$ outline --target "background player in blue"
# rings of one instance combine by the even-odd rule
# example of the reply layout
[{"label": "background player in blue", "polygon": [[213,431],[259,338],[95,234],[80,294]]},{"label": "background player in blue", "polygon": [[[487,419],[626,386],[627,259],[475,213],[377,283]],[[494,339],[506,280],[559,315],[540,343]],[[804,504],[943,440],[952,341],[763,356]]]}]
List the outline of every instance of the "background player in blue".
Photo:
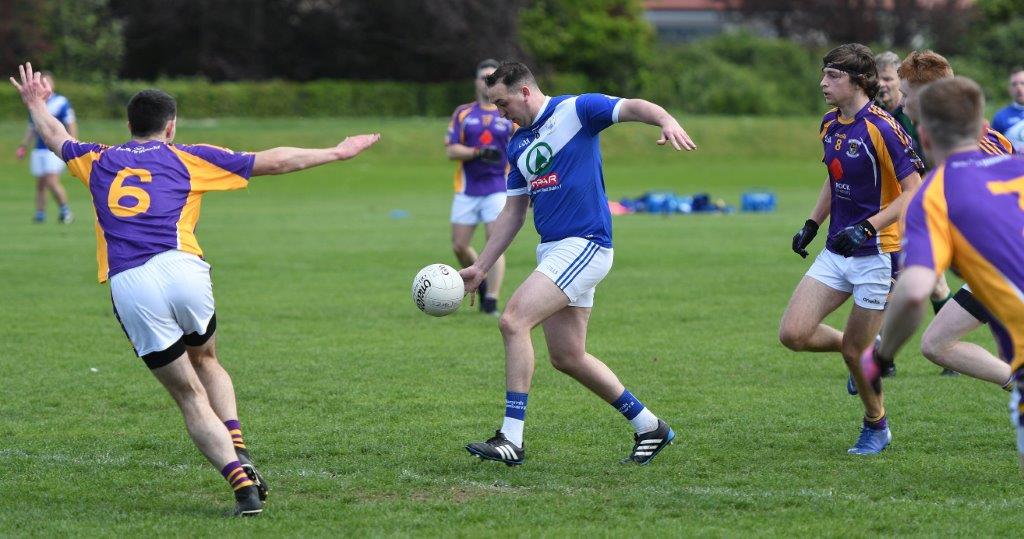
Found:
[{"label": "background player in blue", "polygon": [[613,258],[610,214],[604,187],[599,132],[619,121],[639,121],[662,128],[658,144],[670,144],[678,150],[697,148],[678,122],[661,107],[641,99],[622,99],[599,94],[544,96],[527,66],[517,62],[504,62],[486,80],[488,96],[506,118],[520,125],[509,144],[508,202],[495,222],[492,234],[476,263],[460,272],[472,294],[496,259],[504,252],[523,225],[531,202],[534,209],[534,223],[542,241],[537,250],[538,267],[512,295],[499,322],[506,350],[506,413],[501,429],[487,441],[469,444],[466,449],[475,456],[512,465],[524,462],[523,428],[535,357],[530,334],[535,325],[542,324],[553,367],[568,374],[621,412],[636,430],[634,447],[625,461],[647,464],[673,439],[675,433],[627,390],[608,366],[586,351],[586,332],[596,287],[611,268]]},{"label": "background player in blue", "polygon": [[[455,192],[451,211],[452,243],[453,251],[463,268],[476,262],[477,254],[470,243],[477,225],[483,223],[489,237],[492,225],[505,204],[506,178],[508,166],[505,151],[509,139],[514,129],[513,123],[501,117],[496,107],[487,100],[484,78],[492,73],[499,65],[497,61],[488,58],[477,65],[475,81],[476,101],[456,107],[446,134],[446,156],[458,162],[454,179]],[[479,288],[481,312],[498,315],[497,304],[505,269],[504,257],[500,256]]]},{"label": "background player in blue", "polygon": [[[30,117],[24,138],[17,149],[16,155],[20,160],[29,155],[31,174],[37,179],[35,196],[36,210],[33,221],[37,223],[45,223],[47,203],[46,199],[47,191],[51,193],[59,207],[58,222],[68,225],[75,219],[70,209],[67,193],[60,181],[60,176],[66,166],[60,157],[48,149],[42,138],[38,134]],[[77,137],[78,130],[75,113],[69,100],[64,96],[54,92],[46,102],[47,111],[61,122],[73,137]],[[45,70],[42,75],[48,82],[51,88],[54,86],[53,74]],[[27,146],[35,141],[30,154]]]},{"label": "background player in blue", "polygon": [[[820,224],[829,217],[829,236],[823,249],[794,291],[781,320],[779,334],[781,343],[793,351],[840,352],[866,410],[860,435],[848,453],[862,455],[880,453],[891,440],[880,387],[868,386],[859,369],[860,354],[877,338],[890,288],[899,268],[895,258],[900,246],[900,233],[896,221],[910,194],[920,183],[919,169],[923,166],[911,146],[910,138],[891,115],[872,103],[879,87],[875,63],[870,49],[860,44],[846,44],[833,49],[823,59],[821,88],[827,103],[836,107],[825,114],[820,129],[827,175],[817,202],[804,226],[793,238],[792,249],[803,257]],[[852,297],[855,303],[842,332],[821,322]]]},{"label": "background player in blue", "polygon": [[1006,136],[1012,143],[1017,153],[1024,153],[1024,67],[1016,67],[1010,72],[1009,83],[1009,93],[1012,100],[1010,104],[996,112],[992,121],[992,128]]}]

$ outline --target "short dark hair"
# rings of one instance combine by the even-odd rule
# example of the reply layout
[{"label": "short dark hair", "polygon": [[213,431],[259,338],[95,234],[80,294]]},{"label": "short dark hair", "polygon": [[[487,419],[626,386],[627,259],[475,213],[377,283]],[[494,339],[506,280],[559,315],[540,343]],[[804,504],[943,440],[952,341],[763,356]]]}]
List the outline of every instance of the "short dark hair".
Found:
[{"label": "short dark hair", "polygon": [[499,82],[510,88],[520,84],[536,85],[536,80],[528,67],[524,64],[520,62],[506,60],[501,63],[493,73],[485,78],[485,82],[488,87],[492,87]]},{"label": "short dark hair", "polygon": [[139,92],[132,97],[127,106],[127,111],[130,133],[136,137],[145,137],[160,132],[176,115],[176,102],[174,98],[165,92],[157,89],[148,89]]},{"label": "short dark hair", "polygon": [[1024,65],[1016,65],[1010,70],[1009,75],[1011,77],[1017,73],[1023,71],[1024,71]]},{"label": "short dark hair", "polygon": [[474,75],[478,75],[481,70],[489,68],[498,68],[500,64],[497,60],[493,59],[485,59],[478,63],[475,70]]},{"label": "short dark hair", "polygon": [[936,145],[944,149],[950,149],[962,144],[976,141],[984,120],[983,116],[985,104],[984,94],[977,82],[965,77],[942,78],[926,85],[922,90],[919,97],[921,122],[927,133]]},{"label": "short dark hair", "polygon": [[849,74],[853,82],[864,90],[868,98],[874,99],[880,88],[875,60],[872,51],[867,46],[857,43],[839,45],[827,53],[823,59],[823,65],[822,69],[829,68],[840,70]]}]

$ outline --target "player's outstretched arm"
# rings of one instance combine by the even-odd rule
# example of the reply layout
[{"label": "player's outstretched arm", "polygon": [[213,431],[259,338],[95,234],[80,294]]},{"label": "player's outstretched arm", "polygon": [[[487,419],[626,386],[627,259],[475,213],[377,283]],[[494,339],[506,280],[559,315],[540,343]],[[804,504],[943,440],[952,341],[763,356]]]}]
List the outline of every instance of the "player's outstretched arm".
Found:
[{"label": "player's outstretched arm", "polygon": [[380,133],[351,136],[346,138],[336,146],[332,148],[312,149],[288,147],[279,147],[254,153],[253,176],[272,175],[283,174],[317,166],[336,161],[351,159],[377,142],[380,138]]},{"label": "player's outstretched arm", "polygon": [[677,150],[694,150],[698,147],[692,140],[676,119],[661,106],[642,99],[624,99],[620,106],[618,118],[620,122],[637,121],[652,125],[661,127],[661,137],[656,143],[660,145],[670,144]]},{"label": "player's outstretched arm", "polygon": [[59,155],[65,141],[72,139],[65,126],[50,113],[46,106],[46,102],[52,93],[52,89],[46,80],[40,73],[34,71],[30,62],[19,66],[19,81],[10,76],[10,81],[17,89],[30,114],[36,131],[50,150]]},{"label": "player's outstretched arm", "polygon": [[473,265],[463,269],[459,273],[464,280],[467,294],[475,291],[495,262],[505,251],[523,225],[528,211],[530,199],[528,195],[508,196],[505,206],[494,222],[490,235],[481,254]]}]

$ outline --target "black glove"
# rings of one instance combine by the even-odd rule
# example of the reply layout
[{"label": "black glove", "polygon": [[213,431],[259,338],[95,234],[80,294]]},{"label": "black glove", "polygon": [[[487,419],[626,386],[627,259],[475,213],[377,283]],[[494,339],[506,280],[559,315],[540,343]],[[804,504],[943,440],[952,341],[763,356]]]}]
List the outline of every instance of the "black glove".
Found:
[{"label": "black glove", "polygon": [[833,243],[832,247],[835,252],[845,257],[850,257],[857,248],[870,238],[876,236],[876,231],[869,221],[865,220],[859,223],[845,228],[836,234],[833,238]]},{"label": "black glove", "polygon": [[499,164],[502,162],[503,158],[501,151],[497,148],[492,146],[486,146],[477,149],[477,158],[486,163],[491,164]]},{"label": "black glove", "polygon": [[814,220],[808,219],[798,233],[793,237],[792,244],[792,250],[803,258],[807,257],[808,253],[805,249],[816,236],[819,226]]}]

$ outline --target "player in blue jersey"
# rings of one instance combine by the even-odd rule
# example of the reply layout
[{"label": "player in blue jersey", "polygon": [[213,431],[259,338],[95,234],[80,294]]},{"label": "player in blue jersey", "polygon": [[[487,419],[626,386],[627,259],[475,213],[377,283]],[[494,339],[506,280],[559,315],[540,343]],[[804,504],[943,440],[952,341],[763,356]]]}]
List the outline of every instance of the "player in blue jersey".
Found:
[{"label": "player in blue jersey", "polygon": [[992,128],[1000,132],[1009,139],[1018,153],[1024,153],[1024,67],[1015,67],[1011,72],[1009,79],[1009,92],[1012,100],[1010,104],[996,112],[992,121]]},{"label": "player in blue jersey", "polygon": [[935,166],[909,204],[903,219],[905,232],[904,269],[895,288],[883,329],[881,344],[866,352],[861,360],[865,377],[871,381],[877,377],[878,363],[892,357],[913,334],[922,321],[925,303],[937,279],[946,269],[953,268],[967,281],[977,298],[1001,325],[1000,344],[1017,378],[1010,402],[1012,422],[1016,430],[1019,459],[1024,469],[1024,410],[1021,406],[1021,394],[1024,384],[1020,376],[1024,365],[1024,251],[1024,179],[1024,162],[1007,154],[992,155],[979,144],[986,127],[984,121],[984,95],[980,87],[969,79],[958,77],[935,81],[921,89],[919,131],[926,154]]},{"label": "player in blue jersey", "polygon": [[[67,194],[60,180],[60,176],[65,168],[64,162],[55,154],[47,148],[43,140],[36,131],[30,117],[24,137],[16,152],[17,159],[23,159],[28,154],[31,174],[37,179],[35,196],[36,210],[33,221],[37,223],[46,222],[47,190],[51,193],[59,207],[58,222],[69,225],[75,218],[70,208]],[[48,112],[61,122],[73,137],[77,137],[78,130],[75,113],[69,100],[64,96],[54,92],[46,102]],[[45,71],[41,74],[48,82],[51,88],[55,85],[52,73]],[[35,141],[30,154],[27,146]]]},{"label": "player in blue jersey", "polygon": [[476,263],[460,272],[470,293],[477,287],[495,261],[504,252],[523,225],[532,202],[535,226],[542,240],[537,249],[538,266],[511,296],[499,323],[506,350],[506,410],[502,427],[488,440],[467,445],[468,452],[481,458],[514,465],[524,463],[523,429],[528,395],[534,370],[534,353],[530,331],[542,323],[551,363],[619,410],[635,429],[633,449],[624,462],[647,464],[674,439],[674,431],[635,398],[622,384],[608,366],[586,351],[586,334],[596,286],[610,270],[613,257],[611,219],[605,192],[599,141],[599,132],[620,121],[638,121],[662,128],[658,144],[671,144],[676,150],[695,150],[696,146],[677,121],[661,107],[641,99],[622,99],[600,94],[567,95],[550,97],[543,94],[528,67],[519,62],[504,62],[486,80],[488,98],[506,118],[519,125],[508,146],[509,173],[507,203],[494,224],[492,234]]},{"label": "player in blue jersey", "polygon": [[[449,124],[446,139],[446,155],[457,163],[454,180],[455,193],[451,209],[452,244],[453,250],[463,268],[476,262],[477,254],[470,243],[477,225],[482,223],[489,237],[494,221],[505,204],[506,177],[508,167],[505,152],[508,141],[514,129],[512,122],[501,117],[496,107],[487,100],[484,81],[499,65],[497,61],[489,59],[478,63],[475,81],[476,101],[457,107]],[[500,289],[504,277],[505,260],[500,256],[479,288],[482,313],[497,315]]]},{"label": "player in blue jersey", "polygon": [[[821,88],[827,103],[836,107],[825,114],[820,127],[827,177],[809,218],[792,240],[792,250],[806,258],[806,249],[827,217],[830,221],[826,245],[795,289],[780,323],[779,337],[782,344],[793,351],[840,352],[866,410],[860,434],[849,454],[877,454],[892,441],[880,387],[871,387],[860,374],[859,356],[875,340],[882,321],[890,289],[899,269],[896,257],[900,247],[900,231],[896,221],[910,194],[919,185],[921,164],[906,133],[893,117],[872,102],[879,88],[875,63],[870,49],[860,44],[844,44],[830,51],[823,59]],[[852,297],[855,303],[842,332],[823,323],[823,319]]]}]

